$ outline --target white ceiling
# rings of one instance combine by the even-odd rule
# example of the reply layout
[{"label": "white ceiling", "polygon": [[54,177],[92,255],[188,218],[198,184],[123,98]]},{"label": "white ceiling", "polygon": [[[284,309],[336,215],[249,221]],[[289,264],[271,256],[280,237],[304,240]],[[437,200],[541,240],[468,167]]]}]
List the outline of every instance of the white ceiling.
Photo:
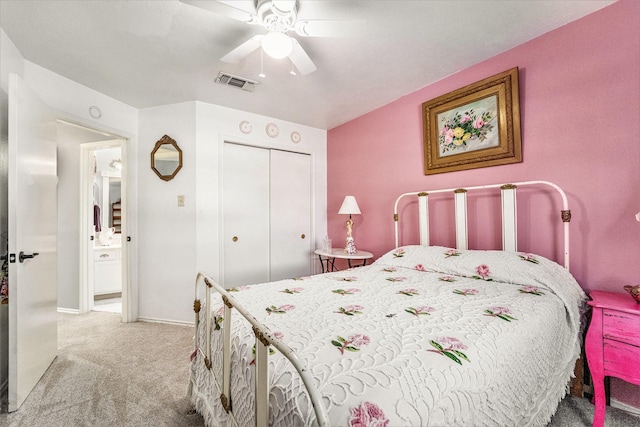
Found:
[{"label": "white ceiling", "polygon": [[[265,79],[260,79],[260,50],[256,51],[237,64],[221,63],[220,58],[253,35],[265,33],[263,29],[174,0],[0,0],[0,25],[20,51],[25,59],[137,108],[197,100],[325,129],[330,129],[461,70],[606,6],[614,1],[584,0],[448,0],[399,1],[299,0],[298,19],[325,19],[366,20],[365,35],[351,38],[297,38],[319,69],[311,74],[291,76],[289,59],[277,60],[264,56]],[[220,70],[261,82],[252,93],[213,83]],[[227,1],[238,7],[251,9],[252,1]]]}]

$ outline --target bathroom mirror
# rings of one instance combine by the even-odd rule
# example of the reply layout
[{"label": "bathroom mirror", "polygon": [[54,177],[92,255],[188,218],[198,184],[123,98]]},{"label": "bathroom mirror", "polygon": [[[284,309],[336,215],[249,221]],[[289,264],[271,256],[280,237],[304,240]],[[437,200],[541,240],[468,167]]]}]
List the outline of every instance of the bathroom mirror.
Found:
[{"label": "bathroom mirror", "polygon": [[182,167],[182,151],[177,144],[171,137],[164,135],[161,139],[157,141],[153,150],[151,153],[151,168],[162,180],[167,181],[172,180]]}]

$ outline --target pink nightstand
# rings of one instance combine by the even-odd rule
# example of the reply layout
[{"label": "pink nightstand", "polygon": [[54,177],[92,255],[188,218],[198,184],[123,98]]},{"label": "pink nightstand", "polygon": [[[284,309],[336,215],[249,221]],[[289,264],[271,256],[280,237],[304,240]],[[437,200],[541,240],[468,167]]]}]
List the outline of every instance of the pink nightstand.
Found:
[{"label": "pink nightstand", "polygon": [[593,299],[587,303],[592,307],[592,316],[586,339],[586,354],[593,380],[595,399],[594,427],[601,427],[604,423],[606,407],[605,403],[604,376],[612,376],[620,378],[628,382],[640,385],[640,304],[636,303],[628,294],[599,291],[592,291],[589,296]]}]

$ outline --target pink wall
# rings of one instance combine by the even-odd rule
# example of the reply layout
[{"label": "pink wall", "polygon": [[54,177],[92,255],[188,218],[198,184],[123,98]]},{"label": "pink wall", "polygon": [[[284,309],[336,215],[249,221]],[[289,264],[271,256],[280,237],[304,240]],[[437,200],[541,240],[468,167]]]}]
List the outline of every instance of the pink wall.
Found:
[{"label": "pink wall", "polygon": [[[615,4],[419,90],[328,132],[328,229],[336,247],[345,236],[344,218],[336,214],[345,195],[355,195],[363,214],[356,217],[353,232],[358,248],[372,252],[378,257],[393,247],[393,204],[399,193],[429,189],[542,179],[554,182],[566,190],[572,212],[571,271],[585,290],[600,289],[621,292],[623,284],[640,284],[640,224],[634,220],[634,213],[640,211],[640,1],[621,0]],[[523,163],[427,176],[423,175],[423,155],[421,103],[513,67],[520,68],[520,86]],[[640,407],[640,393],[635,393],[637,398],[634,406]]]}]

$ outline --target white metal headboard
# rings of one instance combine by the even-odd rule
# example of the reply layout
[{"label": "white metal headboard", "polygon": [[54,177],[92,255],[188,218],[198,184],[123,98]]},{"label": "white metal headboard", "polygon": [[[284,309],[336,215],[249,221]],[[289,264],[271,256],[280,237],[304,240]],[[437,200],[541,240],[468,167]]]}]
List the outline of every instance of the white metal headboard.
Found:
[{"label": "white metal headboard", "polygon": [[429,194],[454,193],[455,211],[456,246],[459,249],[468,249],[467,210],[467,192],[474,190],[481,190],[497,188],[501,189],[502,211],[502,249],[506,251],[517,251],[517,206],[516,191],[517,187],[536,185],[543,185],[551,187],[559,193],[562,199],[561,218],[563,222],[564,242],[564,267],[569,270],[569,224],[571,217],[571,212],[568,207],[567,197],[563,190],[556,184],[546,181],[527,181],[508,184],[499,184],[476,186],[461,188],[454,188],[404,193],[397,198],[394,207],[395,237],[395,246],[399,247],[398,221],[399,223],[398,204],[403,197],[418,196],[420,244],[424,246],[430,246],[429,233]]}]

